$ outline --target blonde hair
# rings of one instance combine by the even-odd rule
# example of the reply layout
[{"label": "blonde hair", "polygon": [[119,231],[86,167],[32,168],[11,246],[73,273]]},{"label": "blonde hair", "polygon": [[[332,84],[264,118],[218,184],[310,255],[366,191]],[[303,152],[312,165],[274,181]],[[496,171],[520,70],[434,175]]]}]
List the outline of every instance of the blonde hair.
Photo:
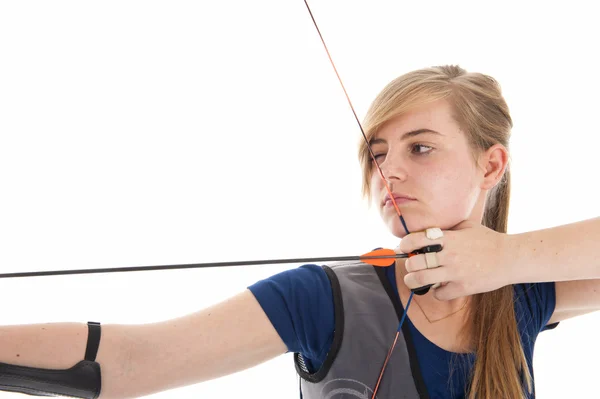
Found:
[{"label": "blonde hair", "polygon": [[[396,117],[404,114],[419,106],[441,100],[447,100],[452,108],[454,118],[466,136],[474,157],[496,144],[501,144],[508,149],[512,122],[508,107],[502,95],[500,86],[494,78],[480,73],[469,72],[458,66],[449,65],[421,69],[402,75],[391,82],[380,92],[371,105],[363,122],[363,129],[369,141],[385,123]],[[466,323],[471,333],[472,345],[475,349],[476,360],[472,370],[468,399],[524,398],[526,390],[532,392],[532,379],[519,335],[514,308],[513,287],[507,286],[495,291],[474,295]],[[506,234],[510,194],[510,171],[508,166],[502,179],[488,194],[482,224],[498,232]],[[360,143],[359,156],[363,172],[363,195],[370,199],[370,180],[373,167],[365,140]]]}]

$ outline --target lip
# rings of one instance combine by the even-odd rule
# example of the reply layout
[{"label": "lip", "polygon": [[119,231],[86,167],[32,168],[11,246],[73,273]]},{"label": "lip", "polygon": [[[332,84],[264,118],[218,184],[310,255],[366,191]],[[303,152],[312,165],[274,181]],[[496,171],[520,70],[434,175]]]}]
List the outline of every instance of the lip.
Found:
[{"label": "lip", "polygon": [[[398,204],[404,204],[416,200],[415,198],[407,195],[401,194],[393,193],[393,197],[397,205]],[[389,194],[386,194],[383,200],[382,206],[384,207],[389,206],[393,206],[393,202],[392,202]]]}]

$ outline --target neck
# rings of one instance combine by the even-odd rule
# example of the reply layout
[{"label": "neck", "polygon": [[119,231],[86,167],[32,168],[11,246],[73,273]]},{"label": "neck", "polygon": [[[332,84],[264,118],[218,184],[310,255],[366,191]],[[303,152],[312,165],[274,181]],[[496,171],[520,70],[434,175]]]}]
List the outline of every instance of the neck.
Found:
[{"label": "neck", "polygon": [[[413,302],[408,311],[409,316],[417,328],[433,342],[442,347],[454,352],[468,353],[474,350],[471,339],[472,335],[470,319],[472,297],[464,297],[446,301],[438,300],[434,295],[434,291],[430,290],[426,295],[413,297]],[[411,292],[404,282],[404,277],[407,273],[405,268],[404,259],[396,263],[396,277],[398,290],[401,300],[405,306]],[[441,332],[442,336],[436,336]]]},{"label": "neck", "polygon": [[[413,297],[413,301],[418,301],[418,305],[427,313],[427,317],[431,319],[437,319],[448,315],[449,314],[468,308],[468,302],[466,307],[465,305],[465,301],[469,302],[470,297],[463,297],[451,300],[438,300],[434,295],[431,289],[426,295]],[[396,273],[397,287],[401,297],[407,296],[410,294],[410,290],[404,282],[404,277],[407,273],[405,266],[406,259],[398,259],[396,263]]]}]

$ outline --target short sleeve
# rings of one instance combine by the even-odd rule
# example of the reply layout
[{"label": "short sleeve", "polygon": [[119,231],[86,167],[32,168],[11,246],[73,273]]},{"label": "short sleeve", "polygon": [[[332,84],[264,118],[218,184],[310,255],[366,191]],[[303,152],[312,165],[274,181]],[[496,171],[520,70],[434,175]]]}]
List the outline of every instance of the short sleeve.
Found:
[{"label": "short sleeve", "polygon": [[294,269],[288,270],[259,281],[248,287],[256,298],[287,347],[289,352],[299,353],[308,358],[317,360],[325,357],[332,342],[335,322],[334,317],[333,296],[330,281],[322,267],[315,265],[305,265]]},{"label": "short sleeve", "polygon": [[536,332],[540,332],[554,328],[560,323],[555,323],[547,325],[554,312],[556,304],[555,282],[546,282],[544,283],[534,283],[520,284],[516,287],[519,294],[518,299],[524,309],[528,309],[531,315],[531,321]]}]

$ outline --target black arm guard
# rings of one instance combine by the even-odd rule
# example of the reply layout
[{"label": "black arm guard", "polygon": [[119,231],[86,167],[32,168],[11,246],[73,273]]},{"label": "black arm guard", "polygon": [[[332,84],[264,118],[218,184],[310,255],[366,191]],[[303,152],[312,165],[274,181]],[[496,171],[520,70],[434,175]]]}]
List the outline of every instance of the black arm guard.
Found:
[{"label": "black arm guard", "polygon": [[62,396],[89,399],[97,399],[101,389],[101,373],[99,363],[95,362],[101,335],[100,323],[88,322],[88,338],[85,359],[68,369],[62,370],[44,369],[11,365],[0,362],[0,390],[27,394],[37,396]]}]

